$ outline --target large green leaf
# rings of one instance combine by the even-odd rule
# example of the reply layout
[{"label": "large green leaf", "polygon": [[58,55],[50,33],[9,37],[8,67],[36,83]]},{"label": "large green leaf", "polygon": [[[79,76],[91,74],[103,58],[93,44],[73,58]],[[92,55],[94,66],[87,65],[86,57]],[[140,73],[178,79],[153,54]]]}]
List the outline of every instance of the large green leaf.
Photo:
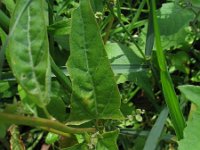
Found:
[{"label": "large green leaf", "polygon": [[[158,23],[160,28],[160,37],[161,35],[162,48],[165,50],[180,48],[190,45],[193,41],[195,36],[191,29],[190,24],[189,24],[195,17],[194,13],[185,8],[182,8],[178,3],[174,2],[170,2],[168,3],[164,3],[160,9],[157,12]],[[145,40],[147,33],[147,23],[143,29],[142,28],[141,39],[141,43],[144,43],[139,46],[143,49],[145,44]]]},{"label": "large green leaf", "polygon": [[183,94],[184,94],[186,98],[190,100],[198,106],[200,106],[200,86],[186,85],[182,86],[180,86],[178,87]]},{"label": "large green leaf", "polygon": [[197,105],[197,110],[193,112],[191,118],[188,120],[187,125],[187,126],[184,131],[184,137],[183,139],[179,141],[179,150],[188,150],[188,149],[192,150],[196,150],[200,149],[199,136],[200,138],[200,132],[198,132],[200,129],[200,86],[185,85],[183,86],[179,86],[179,88],[182,94],[184,94],[186,98],[190,100]]},{"label": "large green leaf", "polygon": [[111,69],[104,47],[99,31],[99,28],[96,22],[89,0],[81,0],[80,5],[72,14],[72,22],[70,42],[71,50],[70,56],[67,63],[68,70],[72,81],[72,85],[73,89],[71,101],[71,112],[70,119],[74,121],[82,120],[99,119],[118,119],[123,118],[120,109],[120,96],[115,82],[114,75]]},{"label": "large green leaf", "polygon": [[[48,40],[47,36],[45,18],[45,14],[43,9],[43,5],[44,1],[38,0],[34,0],[27,8],[23,14],[20,11],[24,8],[26,4],[26,0],[18,0],[16,6],[15,10],[11,18],[11,33],[8,45],[7,52],[7,58],[10,66],[16,78],[21,86],[32,99],[38,106],[43,107],[48,104],[50,99],[49,96],[51,80],[50,79],[51,75],[49,55],[48,48]],[[17,23],[16,18],[20,19]],[[18,17],[21,13],[22,15],[20,18]]]},{"label": "large green leaf", "polygon": [[173,3],[167,3],[163,4],[161,8],[158,12],[157,16],[160,29],[161,39],[163,48],[166,49],[175,48],[179,48],[192,43],[191,42],[190,40],[189,40],[192,35],[191,36],[191,32],[189,29],[189,23],[193,18],[194,20],[194,13],[193,13],[190,11],[181,7],[176,3],[175,2]]},{"label": "large green leaf", "polygon": [[[145,92],[149,97],[152,103],[154,103],[152,100],[155,100],[155,98],[152,90],[153,88],[151,80],[149,76],[149,72],[148,65],[146,65],[144,60],[138,56],[132,48],[131,46],[130,48],[122,44],[116,43],[109,43],[105,45],[108,56],[108,57],[112,65],[113,71],[117,74],[116,79],[117,79],[117,83],[123,83],[126,81],[132,81],[144,90]],[[154,104],[152,104],[156,107],[158,107]]]},{"label": "large green leaf", "polygon": [[200,7],[200,1],[198,0],[191,0],[192,5],[196,7]]}]

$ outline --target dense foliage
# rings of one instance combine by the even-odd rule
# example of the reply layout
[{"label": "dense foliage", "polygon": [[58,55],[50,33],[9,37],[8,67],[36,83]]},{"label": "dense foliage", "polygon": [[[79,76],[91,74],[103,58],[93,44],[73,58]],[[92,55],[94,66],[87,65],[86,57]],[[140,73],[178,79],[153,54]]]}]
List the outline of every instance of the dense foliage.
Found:
[{"label": "dense foliage", "polygon": [[199,84],[200,80],[200,67],[198,63],[200,59],[200,0],[170,0],[166,1],[146,0],[101,0],[0,0],[0,149],[23,150],[51,149],[72,150],[86,150],[91,149],[104,150],[114,150],[118,149],[127,150],[162,150],[166,149],[195,150],[200,149],[199,139],[200,119],[200,88]]}]

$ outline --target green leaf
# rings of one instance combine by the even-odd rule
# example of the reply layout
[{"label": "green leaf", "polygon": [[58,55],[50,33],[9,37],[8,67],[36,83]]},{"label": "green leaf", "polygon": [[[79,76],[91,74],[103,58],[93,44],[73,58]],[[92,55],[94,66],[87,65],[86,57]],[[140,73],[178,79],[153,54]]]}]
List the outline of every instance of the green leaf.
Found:
[{"label": "green leaf", "polygon": [[47,106],[47,108],[50,114],[58,120],[61,121],[65,121],[66,119],[67,114],[66,113],[66,106],[64,102],[63,103],[63,99],[67,99],[66,95],[62,89],[61,89],[62,87],[56,82],[52,82],[51,100],[50,102]]},{"label": "green leaf", "polygon": [[182,93],[186,96],[185,97],[194,103],[198,106],[200,107],[200,86],[186,85],[182,85],[184,86],[179,86],[178,88],[181,92]]},{"label": "green leaf", "polygon": [[155,150],[160,140],[160,139],[164,126],[169,113],[168,109],[166,108],[164,108],[161,112],[159,116],[151,130],[145,143],[144,149],[142,150]]},{"label": "green leaf", "polygon": [[59,136],[59,135],[49,132],[46,137],[45,139],[45,143],[48,144],[52,144],[56,142],[57,140],[58,142]]},{"label": "green leaf", "polygon": [[[147,66],[144,65],[144,60],[139,57],[132,49],[122,44],[116,43],[109,43],[105,45],[105,46],[108,57],[112,66],[113,71],[119,76],[120,74],[121,76],[117,78],[117,83],[122,83],[126,81],[131,81],[135,79],[138,80],[134,77],[135,73],[137,73],[145,71]],[[124,77],[121,77],[122,76]]]},{"label": "green leaf", "polygon": [[158,108],[155,103],[155,98],[152,90],[153,88],[152,83],[149,76],[148,69],[148,65],[145,64],[145,61],[136,54],[133,49],[126,46],[122,44],[116,43],[109,43],[105,45],[106,49],[106,50],[114,72],[117,74],[117,78],[116,79],[118,84],[121,83],[123,83],[127,81],[132,81],[144,90],[145,92],[149,97],[154,106]]},{"label": "green leaf", "polygon": [[116,150],[118,149],[117,142],[116,143],[119,132],[117,129],[116,131],[106,132],[108,133],[103,133],[101,139],[99,136],[98,141],[96,148],[98,150]]},{"label": "green leaf", "polygon": [[103,1],[101,0],[90,0],[90,2],[95,13],[96,12],[102,12],[103,10]]},{"label": "green leaf", "polygon": [[95,20],[89,0],[81,0],[80,5],[72,14],[72,22],[70,42],[71,51],[70,56],[67,63],[68,70],[72,81],[72,85],[73,89],[71,101],[71,110],[70,119],[74,121],[80,121],[94,119],[122,119],[123,117],[120,111],[120,97],[111,67],[105,51],[103,43],[99,32],[99,28]]},{"label": "green leaf", "polygon": [[189,29],[189,22],[194,19],[194,13],[191,12],[193,11],[190,11],[181,7],[176,3],[175,2],[173,3],[167,3],[163,4],[161,8],[158,12],[157,14],[159,26],[160,28],[161,40],[163,48],[163,49],[178,48],[182,47],[186,45],[191,44],[191,41],[187,41],[190,36],[191,32]]},{"label": "green leaf", "polygon": [[192,150],[196,150],[200,149],[199,136],[200,138],[200,132],[198,132],[200,129],[200,86],[185,85],[177,87],[180,89],[181,93],[185,95],[185,97],[197,105],[197,110],[193,112],[191,118],[188,120],[187,125],[187,126],[184,131],[184,137],[183,139],[179,141],[179,150],[188,150],[188,149]]},{"label": "green leaf", "polygon": [[20,85],[18,87],[18,93],[20,97],[20,101],[23,105],[24,106],[23,108],[27,113],[33,115],[33,113],[36,117],[37,115],[37,109],[36,105],[31,99],[28,94],[24,91]]},{"label": "green leaf", "polygon": [[[167,50],[186,47],[191,44],[194,40],[195,37],[189,24],[195,17],[194,13],[185,8],[180,7],[176,2],[171,2],[169,3],[164,3],[160,9],[157,12],[158,23],[160,28],[160,36],[163,50]],[[144,28],[143,28],[140,36],[142,41],[143,45],[140,46],[142,49],[145,44],[145,39],[147,35],[147,23]],[[152,45],[148,45],[146,46],[150,46]],[[147,47],[145,48],[149,48],[151,47]],[[156,49],[154,46],[154,50]]]},{"label": "green leaf", "polygon": [[0,120],[0,138],[4,138],[6,135],[7,130],[7,126],[2,122]]},{"label": "green leaf", "polygon": [[49,96],[51,81],[50,79],[51,75],[49,55],[48,48],[48,41],[46,29],[45,19],[45,15],[43,9],[43,1],[39,0],[35,0],[30,4],[22,15],[17,23],[15,20],[21,13],[22,7],[24,10],[24,5],[26,4],[26,0],[18,0],[16,6],[15,10],[11,18],[11,30],[13,26],[12,36],[11,34],[9,41],[7,51],[7,58],[10,66],[18,82],[21,86],[31,98],[39,107],[43,107],[48,104],[50,100]]},{"label": "green leaf", "polygon": [[52,24],[48,27],[48,31],[54,35],[66,35],[70,34],[71,26],[70,28],[71,21],[70,19],[67,19],[63,20],[56,22],[53,24]]},{"label": "green leaf", "polygon": [[189,63],[189,59],[190,59],[188,54],[186,52],[182,51],[177,51],[179,52],[170,55],[170,59],[172,63],[173,67],[174,65],[176,69],[184,73],[189,74],[190,70],[187,64],[188,61]]},{"label": "green leaf", "polygon": [[10,14],[10,16],[13,12],[15,7],[15,3],[14,0],[2,0],[2,3],[5,5],[8,10]]},{"label": "green leaf", "polygon": [[192,5],[196,7],[200,7],[200,1],[198,0],[191,0]]},{"label": "green leaf", "polygon": [[7,15],[0,9],[0,26],[3,28],[1,29],[5,29],[3,30],[7,32],[9,27],[9,19]]},{"label": "green leaf", "polygon": [[10,89],[10,86],[8,82],[0,81],[0,98],[7,98],[12,96],[12,91],[8,90]]},{"label": "green leaf", "polygon": [[3,44],[5,42],[7,34],[6,36],[6,34],[2,29],[1,27],[0,30],[0,38]]},{"label": "green leaf", "polygon": [[135,54],[134,50],[122,44],[116,43],[107,43],[105,46],[108,57],[109,58],[112,65],[130,65],[138,67],[138,70],[142,70],[139,68],[141,67],[143,63],[144,65],[144,60],[140,58],[140,57],[136,55],[138,54]]},{"label": "green leaf", "polygon": [[[187,126],[184,131],[184,138],[181,140],[180,140],[178,144],[179,144],[179,150],[199,150],[200,148],[199,138],[200,136],[200,132],[198,132],[200,129],[200,110],[199,107],[197,111],[193,113],[191,120],[190,119],[187,123]],[[198,94],[199,95],[200,97],[200,94]]]}]

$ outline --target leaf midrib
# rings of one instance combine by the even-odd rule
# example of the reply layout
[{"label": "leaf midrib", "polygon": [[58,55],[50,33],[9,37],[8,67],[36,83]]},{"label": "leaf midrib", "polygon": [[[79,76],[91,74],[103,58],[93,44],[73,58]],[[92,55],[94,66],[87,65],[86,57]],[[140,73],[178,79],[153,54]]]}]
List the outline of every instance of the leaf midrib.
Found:
[{"label": "leaf midrib", "polygon": [[96,114],[94,114],[98,116],[98,113],[97,104],[98,106],[97,101],[96,90],[94,84],[94,80],[90,72],[89,64],[88,59],[88,54],[87,56],[88,49],[86,45],[87,45],[86,42],[86,38],[85,34],[86,36],[85,29],[86,28],[85,25],[84,20],[82,15],[82,11],[81,7],[79,7],[80,11],[80,16],[82,23],[83,21],[83,27],[82,25],[83,31],[83,36],[84,42],[83,40],[84,44],[84,51],[86,62],[86,66],[88,71],[87,72],[90,77],[94,92],[92,93],[94,93],[94,97],[95,101],[94,100],[95,106],[95,108]]},{"label": "leaf midrib", "polygon": [[[28,14],[27,29],[27,35],[28,49],[28,54],[30,62],[31,69],[32,71],[34,81],[35,79],[36,87],[39,91],[39,93],[40,93],[41,93],[41,89],[38,82],[37,77],[35,73],[34,63],[33,60],[32,55],[32,51],[31,42],[32,44],[31,39],[31,35],[30,37],[31,31],[30,32],[31,28],[31,20],[30,9],[30,5],[27,9]],[[39,94],[39,96],[41,99],[41,95]]]}]

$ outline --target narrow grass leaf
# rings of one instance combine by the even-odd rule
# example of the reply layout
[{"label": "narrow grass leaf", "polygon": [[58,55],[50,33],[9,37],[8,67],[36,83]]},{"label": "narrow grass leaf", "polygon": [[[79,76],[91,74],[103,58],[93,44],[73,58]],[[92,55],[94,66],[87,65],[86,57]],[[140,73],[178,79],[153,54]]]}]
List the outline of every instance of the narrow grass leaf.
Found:
[{"label": "narrow grass leaf", "polygon": [[170,114],[174,128],[178,138],[179,139],[183,138],[183,131],[185,127],[185,122],[179,104],[178,99],[177,97],[173,86],[174,86],[168,71],[167,69],[167,65],[163,51],[161,43],[159,27],[156,14],[156,7],[155,0],[152,0],[151,3],[153,19],[154,26],[154,30],[156,42],[156,52],[160,70],[161,81],[163,92],[165,99],[166,102],[169,109]]},{"label": "narrow grass leaf", "polygon": [[73,88],[71,100],[71,108],[70,121],[77,121],[95,119],[119,119],[123,118],[123,117],[120,111],[120,97],[119,93],[109,61],[100,35],[99,28],[96,22],[89,0],[81,0],[80,5],[73,13],[72,16],[71,34],[70,41],[70,48],[71,46],[70,56],[67,63],[68,70],[72,81],[72,86]]},{"label": "narrow grass leaf", "polygon": [[147,0],[142,0],[142,1],[139,6],[139,8],[138,8],[136,13],[130,24],[128,28],[128,32],[132,31],[134,29],[134,25],[138,20],[142,12],[143,7],[144,8],[146,1]]},{"label": "narrow grass leaf", "polygon": [[165,123],[169,112],[167,108],[164,108],[161,112],[152,129],[151,130],[145,143],[144,149],[142,150],[155,150],[157,146],[157,145],[159,142],[163,129]]},{"label": "narrow grass leaf", "polygon": [[[11,18],[11,34],[9,38],[7,50],[7,58],[12,71],[18,82],[21,86],[32,99],[38,106],[43,107],[48,104],[50,100],[49,96],[51,83],[51,76],[50,61],[49,57],[47,32],[43,7],[43,2],[40,0],[35,0],[27,7],[27,0],[18,0],[16,6],[15,10]],[[20,11],[24,9],[24,13]],[[22,17],[18,17],[19,14]],[[16,18],[19,20],[16,22]]]},{"label": "narrow grass leaf", "polygon": [[153,20],[152,11],[152,7],[150,7],[150,12],[148,20],[148,25],[146,38],[145,51],[145,55],[150,56],[151,56],[152,51],[154,44],[154,31],[153,27],[154,29],[153,24]]}]

